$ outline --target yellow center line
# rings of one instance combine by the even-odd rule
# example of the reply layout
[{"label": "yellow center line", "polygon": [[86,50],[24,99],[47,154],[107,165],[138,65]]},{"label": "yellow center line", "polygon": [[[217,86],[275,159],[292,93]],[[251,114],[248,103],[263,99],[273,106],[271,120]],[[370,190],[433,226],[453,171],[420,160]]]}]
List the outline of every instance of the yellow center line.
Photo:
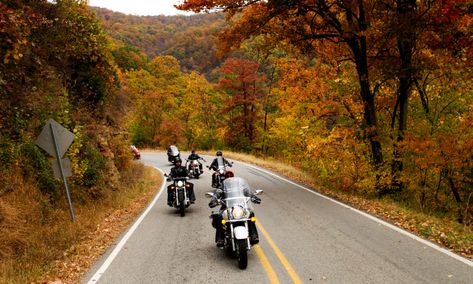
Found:
[{"label": "yellow center line", "polygon": [[276,254],[282,264],[288,273],[294,283],[299,284],[303,283],[302,282],[300,278],[295,271],[283,254],[277,246],[264,228],[259,220],[257,219],[256,225],[257,225],[259,232],[260,230]]},{"label": "yellow center line", "polygon": [[255,245],[254,248],[255,251],[263,266],[263,267],[267,274],[269,279],[272,284],[278,284],[280,283],[278,278],[275,272],[272,267],[263,251],[259,245]]}]

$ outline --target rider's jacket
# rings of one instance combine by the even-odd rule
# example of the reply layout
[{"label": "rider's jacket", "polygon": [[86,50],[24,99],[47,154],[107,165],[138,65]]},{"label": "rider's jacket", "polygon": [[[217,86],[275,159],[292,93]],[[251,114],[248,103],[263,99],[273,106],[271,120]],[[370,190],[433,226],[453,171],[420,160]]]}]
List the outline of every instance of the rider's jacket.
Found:
[{"label": "rider's jacket", "polygon": [[188,156],[188,160],[198,160],[202,158],[197,154],[193,153],[195,154],[191,154]]},{"label": "rider's jacket", "polygon": [[209,167],[211,169],[216,170],[218,169],[219,161],[220,159],[222,163],[226,166],[232,167],[231,166],[231,165],[225,158],[218,156],[219,157],[215,158]]},{"label": "rider's jacket", "polygon": [[171,169],[170,176],[173,178],[187,177],[188,176],[188,172],[186,168],[187,167],[181,166],[176,166],[172,168]]}]

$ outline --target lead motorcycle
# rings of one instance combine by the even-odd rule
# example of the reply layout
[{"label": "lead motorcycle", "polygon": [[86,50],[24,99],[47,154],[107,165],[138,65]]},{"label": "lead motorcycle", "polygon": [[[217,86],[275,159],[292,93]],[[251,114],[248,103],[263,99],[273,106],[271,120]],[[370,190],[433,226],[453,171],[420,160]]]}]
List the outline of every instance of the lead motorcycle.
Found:
[{"label": "lead motorcycle", "polygon": [[[214,226],[222,226],[224,237],[224,242],[223,247],[232,255],[236,257],[238,261],[238,265],[240,269],[246,269],[248,262],[247,253],[251,248],[253,244],[257,243],[258,238],[255,224],[256,220],[252,203],[261,203],[261,199],[255,195],[261,194],[264,190],[256,190],[256,192],[251,191],[246,181],[239,177],[232,177],[226,179],[223,183],[223,189],[217,189],[215,193],[207,191],[206,196],[212,198],[212,200],[209,205],[211,208],[221,204],[220,211],[214,211],[210,217],[213,221]],[[214,220],[219,220],[221,224],[215,224]]]},{"label": "lead motorcycle", "polygon": [[181,217],[185,217],[185,209],[190,206],[191,202],[190,201],[188,189],[189,189],[193,186],[192,183],[188,182],[186,177],[173,178],[167,174],[165,174],[168,182],[172,182],[174,183],[170,186],[171,190],[174,190],[174,196],[173,207],[179,210]]}]

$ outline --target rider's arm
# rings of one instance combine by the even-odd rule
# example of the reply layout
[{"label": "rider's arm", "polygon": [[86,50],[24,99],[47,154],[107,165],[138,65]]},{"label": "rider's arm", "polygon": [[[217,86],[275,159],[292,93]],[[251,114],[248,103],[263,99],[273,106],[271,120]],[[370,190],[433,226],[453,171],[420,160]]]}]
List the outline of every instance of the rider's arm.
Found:
[{"label": "rider's arm", "polygon": [[209,169],[211,169],[216,170],[217,168],[217,163],[216,159],[214,159],[209,167]]},{"label": "rider's arm", "polygon": [[175,173],[174,168],[175,167],[171,168],[169,175],[170,177],[174,177]]}]

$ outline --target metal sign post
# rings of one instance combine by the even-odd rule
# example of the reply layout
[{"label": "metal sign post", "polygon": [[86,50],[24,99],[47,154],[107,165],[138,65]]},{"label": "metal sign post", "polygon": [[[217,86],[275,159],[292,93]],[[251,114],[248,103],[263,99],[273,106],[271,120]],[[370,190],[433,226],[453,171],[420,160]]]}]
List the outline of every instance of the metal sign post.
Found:
[{"label": "metal sign post", "polygon": [[56,155],[61,175],[65,187],[67,199],[70,210],[70,214],[71,222],[74,222],[74,218],[75,218],[74,214],[74,210],[73,208],[67,181],[65,176],[63,167],[62,162],[62,158],[60,155],[59,149],[56,138],[55,130],[52,123],[50,123],[49,126],[51,131],[53,142],[55,147]]},{"label": "metal sign post", "polygon": [[[68,185],[66,177],[71,175],[70,162],[67,158],[63,160],[62,158],[73,141],[75,137],[75,135],[63,127],[54,120],[50,119],[45,126],[36,141],[36,144],[46,151],[52,156],[56,157],[57,163],[57,167],[52,163],[56,178],[58,176],[56,167],[59,169],[60,177],[63,181],[65,188],[68,205],[69,205],[71,222],[74,222],[75,217],[71,199],[70,191]],[[64,162],[66,167],[64,169]]]}]

